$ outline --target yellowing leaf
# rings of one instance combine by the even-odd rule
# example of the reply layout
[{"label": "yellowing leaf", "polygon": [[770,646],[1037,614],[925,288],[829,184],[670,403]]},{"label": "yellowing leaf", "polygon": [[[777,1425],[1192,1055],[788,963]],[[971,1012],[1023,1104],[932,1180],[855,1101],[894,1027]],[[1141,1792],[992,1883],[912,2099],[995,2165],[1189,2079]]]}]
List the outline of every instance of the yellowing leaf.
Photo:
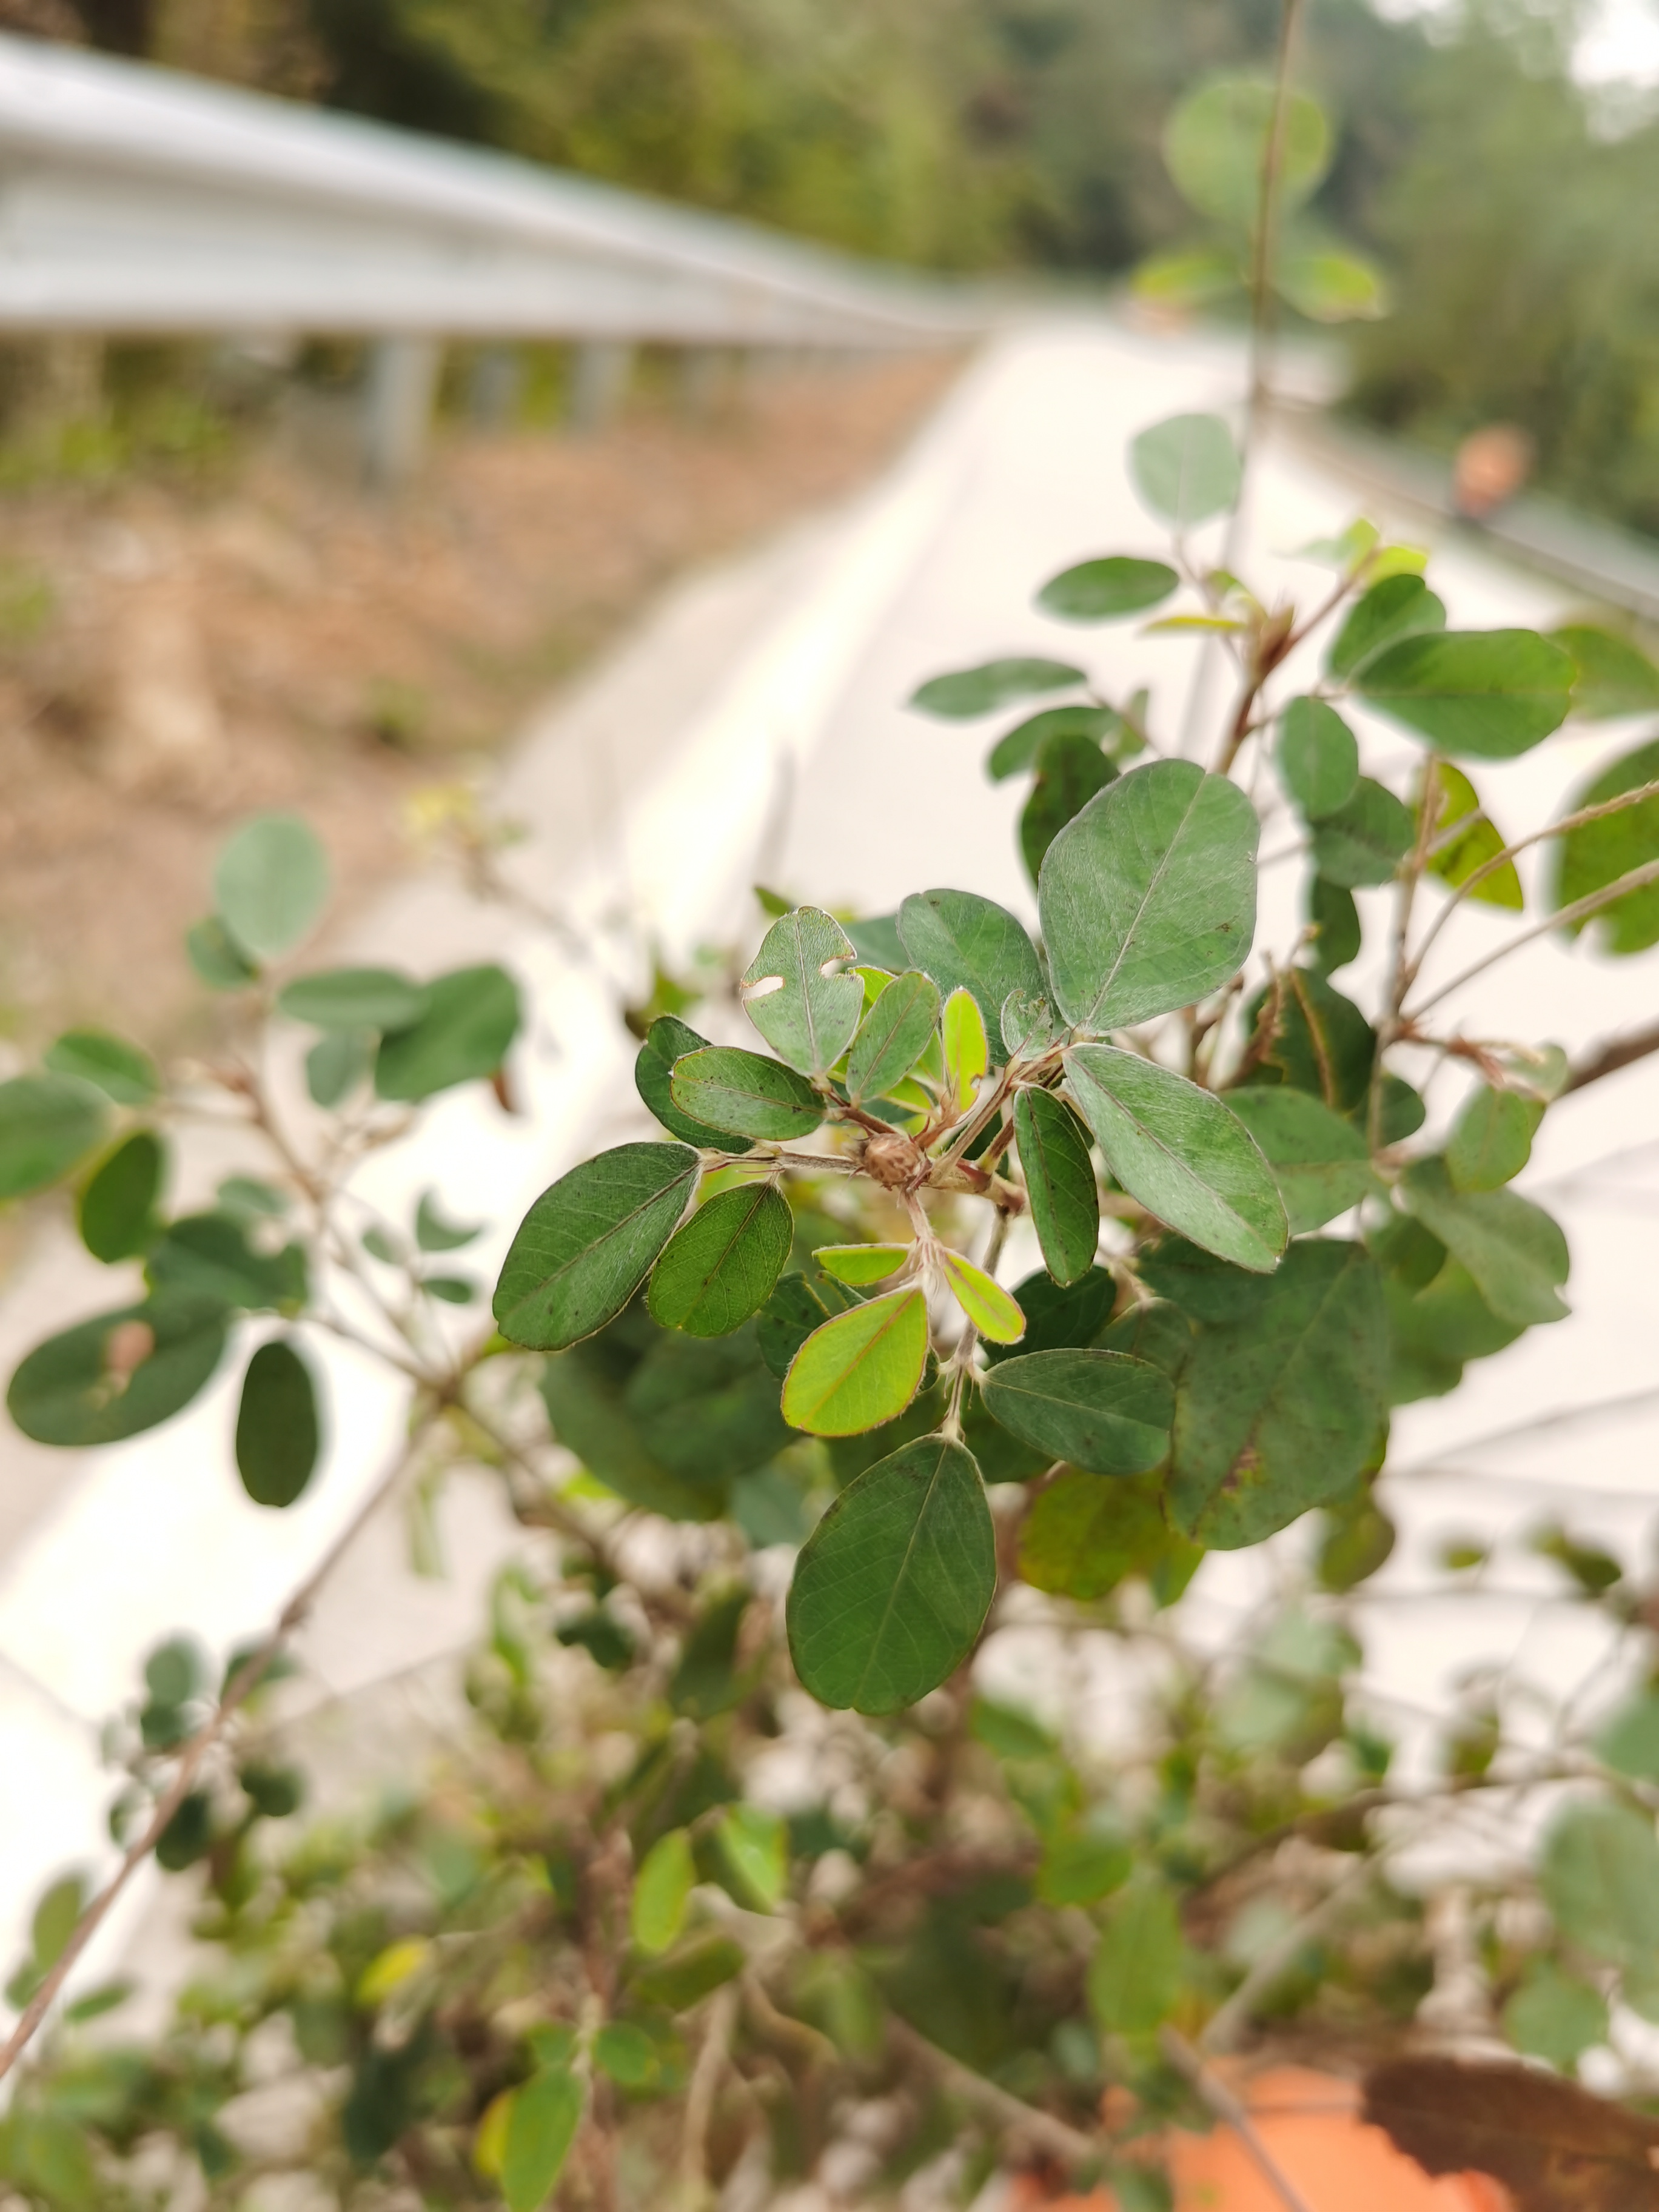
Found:
[{"label": "yellowing leaf", "polygon": [[792,1361],[781,1395],[782,1413],[790,1425],[817,1436],[857,1434],[896,1417],[910,1402],[919,1388],[928,1347],[927,1303],[921,1289],[908,1289],[870,1301],[830,1320],[809,1335]]},{"label": "yellowing leaf", "polygon": [[975,1085],[987,1072],[989,1061],[988,1043],[984,1021],[974,994],[965,988],[958,987],[946,999],[941,1022],[947,1096],[958,1112],[964,1111],[973,1102]]},{"label": "yellowing leaf", "polygon": [[946,1250],[940,1255],[942,1267],[954,1295],[978,1334],[992,1341],[1006,1344],[1018,1341],[1024,1333],[1025,1319],[1023,1310],[1009,1291],[957,1253]]},{"label": "yellowing leaf", "polygon": [[493,2181],[500,2179],[514,2093],[504,2089],[491,2100],[480,2119],[475,2133],[472,2154],[473,2168],[482,2179]]},{"label": "yellowing leaf", "polygon": [[660,1837],[647,1854],[636,1874],[630,1908],[630,1937],[636,1948],[647,1953],[657,1954],[669,1948],[681,1932],[696,1874],[690,1838],[685,1829],[675,1829]]},{"label": "yellowing leaf", "polygon": [[430,1955],[432,1947],[425,1938],[410,1937],[395,1942],[383,1949],[367,1966],[358,1983],[356,1994],[358,2003],[368,2009],[377,2007],[423,1967]]},{"label": "yellowing leaf", "polygon": [[860,1285],[879,1280],[895,1273],[911,1255],[912,1247],[899,1243],[820,1246],[813,1255],[815,1261],[825,1273],[847,1284]]}]

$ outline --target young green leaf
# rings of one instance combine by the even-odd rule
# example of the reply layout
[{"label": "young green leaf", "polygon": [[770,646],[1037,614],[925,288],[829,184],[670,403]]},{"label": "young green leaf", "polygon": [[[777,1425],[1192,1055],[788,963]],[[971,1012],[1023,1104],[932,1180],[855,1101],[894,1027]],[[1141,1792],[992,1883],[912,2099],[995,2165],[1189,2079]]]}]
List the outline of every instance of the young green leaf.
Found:
[{"label": "young green leaf", "polygon": [[813,1260],[824,1273],[848,1285],[866,1285],[893,1274],[912,1257],[913,1247],[895,1243],[819,1246],[814,1250]]},{"label": "young green leaf", "polygon": [[1231,429],[1219,416],[1191,412],[1169,418],[1138,434],[1130,445],[1130,472],[1136,489],[1149,510],[1181,532],[1236,507],[1242,484],[1242,465]]},{"label": "young green leaf", "polygon": [[862,1021],[848,1054],[847,1085],[849,1100],[857,1104],[885,1097],[908,1076],[927,1048],[939,1015],[939,992],[931,978],[914,969],[896,976],[883,988]]},{"label": "young green leaf", "polygon": [[821,1437],[854,1435],[897,1417],[911,1401],[920,1385],[929,1344],[927,1300],[919,1287],[889,1293],[854,1307],[817,1328],[796,1353],[785,1380],[781,1400],[783,1417],[794,1427]]},{"label": "young green leaf", "polygon": [[191,965],[198,978],[211,989],[221,991],[240,990],[258,979],[258,969],[235,942],[216,913],[191,926],[185,934],[185,951]]},{"label": "young green leaf", "polygon": [[724,1191],[707,1201],[673,1234],[652,1270],[647,1303],[657,1322],[702,1338],[728,1334],[766,1304],[790,1254],[794,1218],[780,1190],[760,1182]]},{"label": "young green leaf", "polygon": [[1034,1588],[1085,1602],[1097,1601],[1132,1574],[1147,1579],[1159,1603],[1170,1603],[1196,1570],[1203,1552],[1170,1530],[1163,1512],[1161,1480],[1152,1476],[1111,1481],[1069,1468],[1036,1498],[1020,1528],[1019,1577]]},{"label": "young green leaf", "polygon": [[[1629,871],[1659,859],[1659,793],[1647,799],[1571,830],[1555,842],[1559,854],[1547,896],[1552,911],[1601,891]],[[1567,925],[1576,933],[1592,927],[1601,950],[1616,957],[1635,954],[1659,941],[1659,884],[1650,884],[1624,895],[1589,921]],[[1571,797],[1567,811],[1573,813],[1659,781],[1659,738],[1643,744],[1613,762]]]},{"label": "young green leaf", "polygon": [[1541,1101],[1483,1085],[1476,1088],[1460,1111],[1446,1146],[1446,1169],[1455,1188],[1465,1193],[1497,1190],[1510,1182],[1528,1164],[1533,1138],[1545,1110]]},{"label": "young green leaf", "polygon": [[244,1377],[235,1431],[235,1458],[245,1491],[254,1504],[279,1510],[292,1505],[307,1489],[321,1449],[320,1424],[313,1381],[305,1360],[289,1341],[278,1338],[259,1346],[252,1355]]},{"label": "young green leaf", "polygon": [[647,2033],[632,2022],[612,2021],[599,2029],[593,2040],[593,2060],[599,2069],[624,2089],[637,2090],[647,2088],[659,2079],[661,2069],[657,2047]]},{"label": "young green leaf", "polygon": [[1227,1093],[1227,1104],[1248,1130],[1269,1164],[1283,1200],[1291,1236],[1300,1236],[1317,1228],[1357,1205],[1376,1187],[1364,1133],[1309,1093],[1286,1086],[1240,1089]]},{"label": "young green leaf", "polygon": [[1099,1197],[1086,1136],[1071,1108],[1054,1093],[1026,1087],[1017,1095],[1014,1115],[1016,1146],[1026,1186],[1032,1220],[1048,1273],[1062,1286],[1079,1280],[1093,1264],[1099,1236]]},{"label": "young green leaf", "polygon": [[[708,1047],[676,1060],[670,1079],[670,1099],[695,1124],[735,1136],[785,1140],[805,1138],[823,1121],[826,1103],[807,1079],[786,1064],[738,1048]],[[857,977],[847,978],[862,993]],[[715,1139],[724,1148],[724,1135]]]},{"label": "young green leaf", "polygon": [[1412,813],[1389,790],[1372,779],[1360,776],[1348,801],[1313,823],[1311,839],[1312,859],[1320,878],[1346,888],[1382,885],[1391,880],[1414,842],[1417,827]]},{"label": "young green leaf", "polygon": [[750,1020],[781,1060],[805,1076],[825,1076],[847,1051],[858,1028],[865,1005],[862,979],[846,971],[857,958],[854,948],[838,922],[818,909],[804,907],[775,921],[740,982],[740,995]]},{"label": "young green leaf", "polygon": [[1182,1373],[1175,1423],[1168,1511],[1179,1532],[1212,1548],[1233,1549],[1259,1542],[1310,1508],[1342,1494],[1372,1462],[1386,1418],[1389,1334],[1380,1272],[1363,1245],[1312,1239],[1295,1243],[1237,1319],[1200,1329]]},{"label": "young green leaf", "polygon": [[1134,1475],[1159,1466],[1168,1451],[1175,1400],[1168,1377],[1146,1362],[1115,1352],[1084,1348],[1038,1351],[1000,1360],[988,1370],[982,1381],[986,1405],[996,1421],[1022,1440],[1094,1475]]},{"label": "young green leaf", "polygon": [[156,1212],[165,1173],[166,1158],[161,1140],[149,1130],[137,1130],[123,1140],[100,1164],[80,1194],[77,1206],[77,1224],[83,1243],[94,1257],[108,1264],[143,1255],[160,1231]]},{"label": "young green leaf", "polygon": [[425,1010],[411,1025],[382,1036],[374,1068],[374,1088],[380,1099],[416,1103],[463,1082],[492,1078],[500,1068],[521,1024],[520,993],[513,977],[499,966],[486,964],[441,975],[426,986]]},{"label": "young green leaf", "polygon": [[974,1647],[996,1589],[995,1534],[977,1467],[965,1448],[938,1435],[908,1443],[858,1477],[830,1507],[799,1554],[786,1611],[791,1656],[801,1682],[822,1704],[875,1715],[897,1711],[913,1704],[950,1676]]},{"label": "young green leaf", "polygon": [[1021,816],[1018,832],[1022,858],[1033,884],[1036,884],[1044,857],[1058,833],[1081,812],[1091,799],[1116,778],[1117,769],[1093,740],[1079,736],[1055,735],[1043,738],[1035,756],[1036,779]]},{"label": "young green leaf", "polygon": [[1036,604],[1047,613],[1064,620],[1091,623],[1123,617],[1158,604],[1176,592],[1180,580],[1176,570],[1161,562],[1121,556],[1095,558],[1067,568],[1051,578],[1037,593]]},{"label": "young green leaf", "polygon": [[690,1837],[684,1828],[676,1828],[659,1837],[647,1853],[635,1875],[630,1905],[629,1932],[635,1948],[654,1955],[668,1949],[682,1932],[696,1874]]},{"label": "young green leaf", "polygon": [[536,1200],[512,1241],[495,1294],[493,1310],[499,1329],[510,1341],[532,1349],[560,1351],[592,1334],[625,1307],[678,1223],[691,1197],[698,1172],[697,1153],[679,1144],[634,1143],[610,1150],[572,1170]]},{"label": "young green leaf", "polygon": [[160,1425],[186,1407],[203,1390],[218,1365],[225,1346],[227,1316],[222,1308],[191,1299],[159,1296],[85,1322],[43,1342],[25,1358],[13,1375],[6,1401],[11,1417],[22,1433],[44,1444],[78,1448],[118,1442]]},{"label": "young green leaf", "polygon": [[434,1192],[423,1192],[417,1204],[415,1226],[416,1243],[422,1252],[440,1252],[460,1249],[475,1241],[483,1231],[483,1224],[469,1224],[449,1222],[440,1210]]},{"label": "young green leaf", "polygon": [[1526,752],[1559,726],[1570,710],[1576,666],[1570,654],[1534,632],[1515,629],[1416,635],[1390,644],[1364,668],[1358,689],[1373,708],[1450,755],[1504,759]]},{"label": "young green leaf", "polygon": [[939,1254],[942,1271],[957,1301],[980,1336],[998,1344],[1014,1344],[1023,1337],[1025,1325],[1024,1313],[1010,1292],[959,1254],[945,1249]]},{"label": "young green leaf", "polygon": [[372,1031],[330,1030],[308,1049],[305,1061],[307,1091],[315,1104],[331,1109],[368,1079],[372,1069],[376,1038]]},{"label": "young green leaf", "polygon": [[319,917],[330,889],[328,859],[317,838],[302,819],[279,812],[252,817],[235,831],[220,853],[214,873],[215,907],[235,945],[252,961],[265,962],[289,952],[309,934]]},{"label": "young green leaf", "polygon": [[1255,930],[1257,816],[1247,796],[1230,781],[1186,762],[1164,761],[1132,770],[1098,794],[1056,837],[1042,864],[1038,899],[1055,1000],[1069,1022],[1088,1030],[1109,1031],[1187,1005],[1231,978],[1248,957]]},{"label": "young green leaf", "polygon": [[1285,1247],[1288,1231],[1285,1212],[1271,1170],[1243,1125],[1214,1094],[1139,1056],[1104,1044],[1074,1047],[1066,1055],[1067,1083],[1099,1145],[1107,1166],[1127,1192],[1161,1220],[1210,1252],[1256,1272],[1270,1272]]},{"label": "young green leaf", "polygon": [[1088,1972],[1088,1996],[1096,2022],[1108,2033],[1136,2036],[1152,2034],[1174,2008],[1180,1994],[1185,1949],[1177,1907],[1168,1889],[1150,1878],[1133,1885],[1119,1901],[1103,1934]]},{"label": "young green leaf", "polygon": [[980,1006],[970,990],[961,986],[952,990],[944,1006],[941,1030],[945,1096],[958,1114],[965,1113],[974,1102],[977,1084],[989,1068],[989,1042]]},{"label": "young green leaf", "polygon": [[754,1804],[739,1802],[727,1807],[714,1828],[715,1844],[741,1902],[754,1911],[774,1911],[783,1895],[788,1875],[788,1831],[780,1814]]},{"label": "young green leaf", "polygon": [[1121,717],[1113,709],[1104,707],[1071,705],[1042,710],[1017,725],[999,739],[986,759],[987,773],[992,781],[1001,781],[1035,765],[1039,749],[1048,738],[1062,736],[1084,738],[1101,748],[1110,737],[1125,735]]},{"label": "young green leaf", "polygon": [[1086,680],[1084,672],[1069,665],[1039,657],[1004,658],[969,669],[941,675],[921,684],[907,702],[914,708],[941,719],[963,720],[976,718],[1018,699],[1079,684]]},{"label": "young green leaf", "polygon": [[1256,222],[1262,168],[1276,127],[1279,137],[1279,207],[1286,213],[1301,205],[1316,188],[1330,165],[1334,142],[1330,126],[1318,102],[1307,93],[1291,91],[1280,115],[1274,86],[1267,76],[1230,75],[1209,79],[1178,102],[1165,125],[1163,145],[1164,159],[1176,187],[1196,211],[1215,221],[1249,230]]},{"label": "young green leaf", "polygon": [[97,1030],[80,1030],[66,1032],[55,1040],[42,1057],[47,1072],[90,1084],[118,1105],[142,1106],[151,1103],[160,1093],[161,1079],[150,1055],[118,1038]]},{"label": "young green leaf", "polygon": [[1659,708],[1659,667],[1625,638],[1594,625],[1571,625],[1552,632],[1552,640],[1572,655],[1577,670],[1573,699],[1573,714],[1585,720],[1613,719]]},{"label": "young green leaf", "polygon": [[934,890],[906,897],[899,912],[899,928],[909,959],[933,978],[945,999],[960,988],[970,992],[978,1004],[994,1058],[1001,1060],[1000,1012],[1011,992],[1023,991],[1033,1000],[1043,997],[1046,986],[1035,947],[1017,918],[999,905],[969,892]]},{"label": "young green leaf", "polygon": [[544,2066],[513,2092],[502,2151],[500,2185],[508,2212],[540,2212],[552,2197],[581,2120],[585,2105],[583,2086],[566,2065]]},{"label": "young green leaf", "polygon": [[751,1149],[753,1139],[737,1136],[697,1121],[674,1103],[672,1094],[672,1071],[678,1060],[696,1051],[711,1049],[709,1041],[673,1016],[661,1016],[653,1022],[635,1060],[635,1077],[638,1094],[658,1121],[673,1136],[699,1147],[739,1156]]},{"label": "young green leaf", "polygon": [[1352,732],[1340,715],[1325,701],[1300,696],[1290,702],[1280,717],[1276,760],[1287,792],[1306,819],[1312,823],[1335,813],[1352,799],[1358,780],[1358,749]]},{"label": "young green leaf", "polygon": [[[1432,764],[1438,803],[1428,865],[1429,872],[1452,886],[1460,886],[1504,849],[1503,835],[1483,812],[1480,801],[1470,781],[1449,763],[1441,760]],[[1525,902],[1518,873],[1512,860],[1494,870],[1467,893],[1469,897],[1514,911],[1521,911]],[[1466,818],[1469,825],[1460,836],[1443,842],[1448,831]]]},{"label": "young green leaf", "polygon": [[1353,606],[1327,653],[1327,666],[1331,675],[1346,683],[1352,680],[1385,648],[1405,638],[1443,631],[1446,617],[1445,606],[1417,574],[1407,574],[1389,576],[1372,584]]},{"label": "young green leaf", "polygon": [[1401,1194],[1409,1211],[1465,1266],[1487,1305],[1499,1320],[1523,1327],[1560,1320],[1570,1310],[1556,1293],[1569,1275],[1570,1258],[1565,1237],[1547,1212],[1506,1188],[1468,1192],[1456,1189],[1443,1158],[1430,1158],[1413,1163],[1401,1179]]},{"label": "young green leaf", "polygon": [[60,1179],[100,1142],[108,1121],[108,1105],[104,1095],[77,1078],[52,1074],[20,1076],[0,1084],[0,1200],[32,1194]]},{"label": "young green leaf", "polygon": [[290,1019],[326,1030],[397,1030],[412,1028],[428,1010],[428,989],[395,970],[368,968],[347,968],[317,973],[289,982],[277,995],[277,1010]]}]

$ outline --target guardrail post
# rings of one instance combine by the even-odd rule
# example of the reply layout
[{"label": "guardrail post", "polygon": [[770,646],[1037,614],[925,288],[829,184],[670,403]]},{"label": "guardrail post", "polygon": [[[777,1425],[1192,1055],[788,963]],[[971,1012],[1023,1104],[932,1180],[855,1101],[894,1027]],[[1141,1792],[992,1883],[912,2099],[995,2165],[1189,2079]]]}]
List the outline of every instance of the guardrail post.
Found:
[{"label": "guardrail post", "polygon": [[424,458],[443,353],[438,340],[424,336],[400,335],[379,338],[371,346],[364,395],[363,439],[364,475],[369,486],[379,492],[397,489],[412,477]]},{"label": "guardrail post", "polygon": [[524,383],[522,357],[517,349],[502,344],[483,347],[474,357],[468,388],[468,410],[472,422],[484,428],[501,428],[510,424],[517,412]]},{"label": "guardrail post", "polygon": [[597,430],[617,412],[623,401],[633,369],[635,349],[629,343],[611,340],[590,340],[577,344],[572,350],[568,392],[568,422],[572,429],[581,434]]}]

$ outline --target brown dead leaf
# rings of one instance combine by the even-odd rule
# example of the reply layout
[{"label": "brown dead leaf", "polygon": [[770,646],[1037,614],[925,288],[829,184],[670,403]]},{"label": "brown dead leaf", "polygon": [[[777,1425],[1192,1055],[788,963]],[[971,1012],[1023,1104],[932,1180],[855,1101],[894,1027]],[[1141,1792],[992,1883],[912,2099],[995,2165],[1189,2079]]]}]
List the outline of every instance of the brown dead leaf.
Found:
[{"label": "brown dead leaf", "polygon": [[1659,2123],[1594,2095],[1566,2081],[1520,2064],[1469,2063],[1440,2056],[1394,2061],[1374,2069],[1364,2083],[1364,2115],[1432,2177],[1476,2171],[1498,2180],[1510,2191],[1518,2212],[1659,2212]]}]

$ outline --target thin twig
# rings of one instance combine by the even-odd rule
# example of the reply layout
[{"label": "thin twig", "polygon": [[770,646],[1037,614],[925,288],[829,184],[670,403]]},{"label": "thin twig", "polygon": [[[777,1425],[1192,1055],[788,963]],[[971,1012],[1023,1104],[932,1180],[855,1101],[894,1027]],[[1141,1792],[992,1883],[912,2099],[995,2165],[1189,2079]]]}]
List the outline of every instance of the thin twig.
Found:
[{"label": "thin twig", "polygon": [[709,2192],[707,2163],[708,2139],[720,2078],[728,2062],[731,2038],[737,2017],[738,1989],[730,1983],[716,1993],[710,2005],[706,2030],[686,2096],[681,2144],[681,2176],[688,2210],[707,2201]]},{"label": "thin twig", "polygon": [[1659,1051],[1659,1023],[1648,1028],[1611,1039],[1582,1061],[1571,1066],[1559,1097],[1582,1089]]},{"label": "thin twig", "polygon": [[1273,2157],[1246,2108],[1174,2027],[1166,2025],[1160,2032],[1159,2045],[1170,2063],[1181,2073],[1214,2115],[1234,2129],[1243,2148],[1288,2212],[1314,2212],[1313,2207]]},{"label": "thin twig", "polygon": [[889,2041],[927,2067],[947,2087],[1005,2130],[1018,2132],[1071,2167],[1101,2163],[1104,2146],[1056,2117],[1031,2106],[955,2058],[890,2012],[885,2026]]},{"label": "thin twig", "polygon": [[1411,1012],[1413,1021],[1481,973],[1525,945],[1550,932],[1589,918],[1623,896],[1659,882],[1659,860],[1654,860],[1627,872],[1601,889],[1567,905],[1480,959],[1425,999]]}]

